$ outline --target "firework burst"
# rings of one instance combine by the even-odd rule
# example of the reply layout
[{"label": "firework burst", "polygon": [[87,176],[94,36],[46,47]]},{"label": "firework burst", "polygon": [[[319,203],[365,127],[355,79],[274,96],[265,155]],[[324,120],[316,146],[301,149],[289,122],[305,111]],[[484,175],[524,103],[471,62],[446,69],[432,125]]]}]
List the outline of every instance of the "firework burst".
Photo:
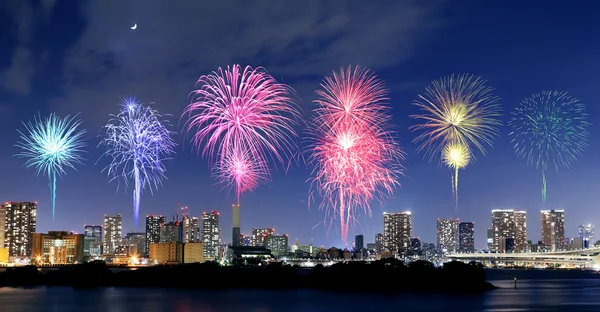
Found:
[{"label": "firework burst", "polygon": [[450,168],[454,170],[454,174],[452,178],[453,182],[453,197],[458,204],[458,177],[459,169],[463,169],[469,164],[471,157],[471,153],[467,146],[463,144],[457,143],[450,143],[443,148],[442,155],[442,160],[445,165]]},{"label": "firework burst", "polygon": [[339,217],[342,240],[346,241],[351,222],[355,222],[357,213],[361,210],[370,215],[370,205],[373,200],[381,201],[392,194],[398,184],[398,178],[402,171],[400,162],[403,158],[403,153],[392,137],[393,133],[388,130],[390,119],[389,108],[385,105],[387,94],[383,82],[367,70],[360,67],[347,68],[325,79],[317,93],[320,97],[316,102],[318,107],[314,111],[314,116],[308,130],[309,147],[308,151],[309,155],[308,161],[313,167],[311,182],[311,196],[316,191],[322,198],[321,207],[333,212],[332,220]]},{"label": "firework burst", "polygon": [[526,159],[529,164],[535,164],[536,168],[540,169],[542,174],[542,201],[546,202],[546,174],[549,167],[554,167],[557,172],[560,167],[568,168],[582,153],[587,144],[588,129],[587,115],[585,105],[577,99],[570,96],[567,92],[545,91],[527,98],[513,111],[509,125],[511,129],[510,135],[516,153],[519,157]]},{"label": "firework burst", "polygon": [[453,149],[455,155],[468,155],[468,162],[475,159],[474,150],[479,150],[484,156],[486,153],[485,146],[492,146],[493,140],[498,136],[498,129],[500,125],[501,107],[499,103],[499,98],[492,94],[493,89],[487,86],[485,81],[469,74],[445,77],[432,82],[427,88],[424,95],[420,95],[414,103],[423,113],[410,116],[423,122],[414,126],[411,130],[423,132],[412,141],[418,144],[417,152],[423,152],[431,160],[438,157],[442,157],[442,162],[456,171],[453,177],[453,191],[456,207],[458,207],[458,177],[456,163],[448,160],[445,149]]},{"label": "firework burst", "polygon": [[35,167],[38,175],[41,173],[49,177],[52,202],[52,209],[53,221],[55,216],[56,190],[56,183],[57,177],[67,173],[65,169],[69,167],[75,169],[75,164],[81,164],[83,160],[82,155],[84,146],[83,137],[85,130],[77,130],[82,121],[76,119],[76,115],[72,117],[68,116],[61,118],[53,114],[43,120],[39,115],[35,117],[33,122],[23,123],[26,130],[25,132],[18,131],[20,135],[16,146],[24,150],[14,156],[28,158],[25,164],[26,168]]},{"label": "firework burst", "polygon": [[242,71],[240,64],[223,69],[219,68],[217,72],[200,77],[197,83],[200,88],[192,92],[193,99],[182,115],[187,115],[186,130],[192,137],[192,143],[203,156],[209,158],[211,163],[216,161],[215,174],[219,181],[236,188],[237,205],[239,204],[241,194],[254,188],[269,178],[268,162],[283,163],[296,152],[297,133],[294,129],[300,119],[300,111],[292,99],[293,90],[289,87],[279,83],[261,67],[254,69],[248,66]]},{"label": "firework burst", "polygon": [[169,159],[174,153],[175,144],[171,136],[172,132],[167,129],[168,122],[155,110],[150,107],[146,106],[132,98],[123,99],[121,111],[117,115],[113,115],[108,124],[104,126],[105,136],[99,145],[104,145],[107,151],[102,155],[111,159],[110,164],[104,169],[113,181],[123,182],[127,188],[131,180],[133,184],[133,204],[135,225],[137,226],[142,191],[147,188],[152,192],[162,184],[162,180],[166,178],[166,169],[163,162]]}]

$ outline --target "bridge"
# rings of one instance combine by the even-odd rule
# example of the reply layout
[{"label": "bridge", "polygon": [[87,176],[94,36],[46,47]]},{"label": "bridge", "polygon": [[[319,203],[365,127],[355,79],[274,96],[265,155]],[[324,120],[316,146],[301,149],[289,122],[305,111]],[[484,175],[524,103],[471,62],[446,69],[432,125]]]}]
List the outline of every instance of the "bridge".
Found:
[{"label": "bridge", "polygon": [[600,248],[592,248],[588,249],[567,251],[552,252],[534,253],[459,253],[446,255],[449,260],[468,261],[472,261],[507,262],[529,263],[552,264],[567,264],[584,266],[589,267],[600,266]]}]

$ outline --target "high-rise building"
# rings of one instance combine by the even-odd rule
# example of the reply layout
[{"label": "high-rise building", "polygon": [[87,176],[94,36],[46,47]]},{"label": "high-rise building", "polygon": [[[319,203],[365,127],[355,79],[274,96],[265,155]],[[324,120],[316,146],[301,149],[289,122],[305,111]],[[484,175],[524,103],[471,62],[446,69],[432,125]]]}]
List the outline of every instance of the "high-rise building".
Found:
[{"label": "high-rise building", "polygon": [[182,234],[184,243],[194,243],[200,241],[200,232],[199,221],[197,217],[190,217],[186,215],[182,221]]},{"label": "high-rise building", "polygon": [[105,215],[104,220],[104,231],[103,252],[104,254],[113,255],[117,252],[118,247],[122,244],[122,218],[120,214],[113,216]]},{"label": "high-rise building", "polygon": [[242,240],[240,226],[240,205],[238,204],[233,204],[232,207],[233,212],[232,223],[232,246],[242,246]]},{"label": "high-rise building", "polygon": [[441,251],[447,253],[453,253],[457,251],[458,247],[458,229],[459,219],[437,219],[437,248]]},{"label": "high-rise building", "polygon": [[392,213],[384,213],[384,236],[383,249],[392,252],[394,252],[399,250],[408,248],[411,236],[412,225],[411,212]]},{"label": "high-rise building", "polygon": [[564,210],[541,210],[541,234],[543,244],[548,246],[552,252],[557,251],[561,251],[565,250],[565,235],[564,214]]},{"label": "high-rise building", "polygon": [[501,210],[492,210],[493,249],[492,251],[499,252],[506,252],[506,239],[511,239],[509,246],[514,246],[514,252],[525,252],[527,248],[526,211],[516,211],[512,209],[503,209]]},{"label": "high-rise building", "polygon": [[146,249],[145,253],[149,255],[149,245],[152,243],[160,243],[160,230],[162,225],[166,223],[166,217],[161,215],[146,215]]},{"label": "high-rise building", "polygon": [[487,231],[487,251],[494,251],[494,229],[492,228],[488,228]]},{"label": "high-rise building", "polygon": [[471,253],[475,252],[474,235],[474,222],[460,222],[458,226],[458,232],[459,242],[458,241],[459,248],[460,253]]},{"label": "high-rise building", "polygon": [[182,242],[182,227],[181,222],[177,221],[173,221],[162,225],[160,229],[160,243]]},{"label": "high-rise building", "polygon": [[583,248],[589,248],[593,246],[595,242],[594,241],[594,225],[590,224],[585,224],[587,225],[579,225],[578,228],[578,236],[583,242]]},{"label": "high-rise building", "polygon": [[266,237],[274,235],[274,229],[272,228],[262,228],[260,229],[254,228],[252,234],[252,246],[264,246],[264,242]]},{"label": "high-rise building", "polygon": [[61,231],[51,231],[46,234],[38,233],[33,233],[33,238],[32,261],[33,261],[39,264],[43,263],[48,264],[70,264],[82,262],[84,257],[84,234],[75,234],[71,232]]},{"label": "high-rise building", "polygon": [[277,236],[273,235],[268,235],[265,239],[264,243],[266,248],[270,250],[273,256],[277,257],[288,256],[288,236],[286,235]]},{"label": "high-rise building", "polygon": [[33,202],[6,202],[1,209],[3,211],[4,219],[4,248],[7,248],[10,257],[31,257],[32,253],[32,245],[33,235],[36,229],[37,203]]},{"label": "high-rise building", "polygon": [[139,232],[141,233],[127,233],[124,240],[127,248],[127,254],[130,256],[134,256],[139,257],[140,255],[144,255],[147,248],[146,233]]},{"label": "high-rise building", "polygon": [[218,254],[220,242],[219,215],[218,211],[213,211],[209,213],[203,211],[202,218],[202,241],[204,244],[204,259],[211,260],[218,259]]},{"label": "high-rise building", "polygon": [[375,250],[377,254],[380,254],[384,249],[384,235],[381,233],[377,233],[375,236]]},{"label": "high-rise building", "polygon": [[362,235],[356,235],[355,238],[355,249],[356,251],[360,251],[364,249],[364,236]]},{"label": "high-rise building", "polygon": [[84,245],[83,250],[84,256],[94,256],[98,257],[102,255],[102,243],[103,237],[102,232],[103,234],[102,226],[96,225],[84,225]]}]

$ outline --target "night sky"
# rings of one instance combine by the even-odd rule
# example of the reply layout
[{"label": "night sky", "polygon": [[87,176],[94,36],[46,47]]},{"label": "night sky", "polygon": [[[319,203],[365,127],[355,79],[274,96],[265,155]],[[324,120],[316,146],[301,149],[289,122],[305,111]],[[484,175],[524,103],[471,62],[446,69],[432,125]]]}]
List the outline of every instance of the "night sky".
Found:
[{"label": "night sky", "polygon": [[[373,242],[375,234],[383,231],[383,211],[394,212],[409,210],[413,212],[413,235],[427,242],[436,242],[436,218],[456,217],[476,224],[476,247],[484,248],[487,228],[491,225],[490,209],[514,208],[528,211],[528,239],[540,240],[540,209],[565,209],[567,237],[575,237],[578,223],[600,224],[598,146],[596,138],[600,133],[598,85],[600,81],[600,5],[593,1],[438,1],[323,1],[237,1],[234,7],[227,1],[41,1],[11,0],[0,2],[0,116],[2,124],[0,158],[3,178],[0,182],[0,201],[38,201],[38,233],[53,230],[83,231],[83,224],[102,224],[104,214],[123,214],[124,232],[133,231],[132,190],[118,189],[101,170],[106,165],[97,146],[101,127],[119,108],[119,97],[133,95],[171,117],[176,132],[182,133],[179,118],[199,76],[233,63],[265,67],[274,77],[296,89],[305,117],[310,117],[316,90],[323,76],[350,64],[362,64],[377,72],[389,87],[394,117],[402,148],[406,151],[405,176],[400,179],[401,186],[382,208],[377,202],[372,207],[372,217],[362,216],[351,234],[365,234],[365,242]],[[541,202],[541,173],[514,154],[506,126],[487,155],[460,172],[459,209],[454,211],[449,170],[416,154],[409,127],[416,122],[408,116],[418,111],[411,103],[431,80],[454,73],[470,73],[482,76],[502,99],[504,125],[508,120],[508,113],[525,97],[544,90],[564,90],[586,103],[590,117],[590,145],[572,168],[548,172],[548,203]],[[302,165],[274,172],[271,182],[242,197],[242,233],[250,233],[253,227],[274,227],[277,233],[290,235],[290,245],[296,238],[303,244],[341,245],[338,229],[323,227],[324,212],[307,205],[310,169]],[[58,184],[56,219],[53,223],[48,180],[23,166],[25,160],[14,158],[17,128],[22,129],[21,121],[31,119],[39,112],[43,115],[55,112],[61,115],[80,112],[86,130],[87,153],[85,165],[70,171]],[[219,210],[224,242],[231,242],[231,208],[235,195],[224,190],[211,179],[207,162],[195,153],[181,135],[176,136],[178,155],[166,164],[169,179],[155,194],[143,193],[140,215],[164,214],[170,217],[179,204],[189,207],[190,216],[198,216],[204,211]],[[130,28],[135,22],[139,26],[134,32]]]}]

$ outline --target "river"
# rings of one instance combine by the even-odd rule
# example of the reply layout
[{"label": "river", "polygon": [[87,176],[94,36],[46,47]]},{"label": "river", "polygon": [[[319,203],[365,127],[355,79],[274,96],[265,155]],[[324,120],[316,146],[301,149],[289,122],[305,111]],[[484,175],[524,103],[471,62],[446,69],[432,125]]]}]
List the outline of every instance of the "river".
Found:
[{"label": "river", "polygon": [[[194,312],[275,312],[284,311],[296,312],[404,311],[496,311],[500,312],[527,311],[600,311],[600,276],[589,272],[575,271],[515,270],[487,270],[488,280],[500,289],[477,295],[412,294],[392,295],[338,293],[307,290],[278,291],[266,290],[245,290],[235,289],[224,291],[209,291],[166,289],[109,288],[88,290],[77,290],[67,287],[41,287],[33,289],[0,288],[0,312],[72,311],[106,311],[115,312],[138,311],[151,312],[155,311]],[[394,282],[381,279],[374,278],[374,282],[381,283]],[[514,277],[518,278],[518,288],[514,289]]]}]

